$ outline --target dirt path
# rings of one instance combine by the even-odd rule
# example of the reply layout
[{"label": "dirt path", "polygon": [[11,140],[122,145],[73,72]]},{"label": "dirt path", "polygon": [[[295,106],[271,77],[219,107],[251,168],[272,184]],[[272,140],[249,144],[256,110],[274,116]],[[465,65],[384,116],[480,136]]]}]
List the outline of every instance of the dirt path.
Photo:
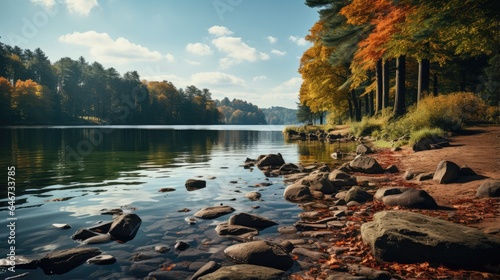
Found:
[{"label": "dirt path", "polygon": [[[500,180],[500,126],[497,125],[493,126],[485,126],[469,128],[460,135],[451,137],[451,147],[446,147],[442,149],[418,152],[416,153],[412,151],[411,147],[404,147],[403,151],[391,154],[395,160],[396,164],[402,172],[410,169],[415,171],[434,172],[439,162],[445,160],[454,162],[460,166],[467,166],[473,169],[479,176],[473,180],[464,180],[460,182],[443,185],[438,184],[432,181],[425,181],[420,183],[420,187],[433,196],[439,205],[444,206],[458,208],[469,208],[470,213],[480,215],[482,210],[477,208],[481,205],[495,203],[496,207],[500,207],[498,200],[479,199],[475,197],[476,190],[484,181],[493,179]],[[491,217],[488,214],[488,218],[481,219],[481,221],[469,224],[471,226],[476,227],[489,232],[498,231],[497,235],[500,236],[500,216]]]}]

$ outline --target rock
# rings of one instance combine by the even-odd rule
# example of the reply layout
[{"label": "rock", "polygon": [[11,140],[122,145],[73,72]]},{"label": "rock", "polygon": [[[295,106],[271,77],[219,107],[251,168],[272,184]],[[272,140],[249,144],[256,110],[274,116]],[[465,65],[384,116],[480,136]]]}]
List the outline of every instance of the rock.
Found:
[{"label": "rock", "polygon": [[251,214],[245,213],[240,213],[230,217],[228,220],[228,224],[231,225],[236,225],[248,227],[257,229],[261,230],[272,226],[277,225],[277,223],[266,218],[259,216]]},{"label": "rock", "polygon": [[397,166],[393,165],[391,165],[385,169],[386,172],[391,173],[397,173],[399,172],[399,168],[398,170]]},{"label": "rock", "polygon": [[431,144],[435,144],[435,143],[432,139],[425,137],[417,141],[413,146],[413,151],[416,152],[430,150],[431,148]]},{"label": "rock", "polygon": [[110,229],[108,233],[110,235],[115,239],[122,241],[127,241],[132,240],[135,236],[142,222],[138,215],[131,213],[133,214],[123,214],[116,217],[111,225]]},{"label": "rock", "polygon": [[98,235],[98,233],[96,233],[87,229],[79,229],[78,231],[74,233],[71,237],[74,240],[82,240],[82,241],[92,237]]},{"label": "rock", "polygon": [[410,180],[414,179],[417,175],[422,173],[423,172],[415,171],[414,171],[410,169],[411,170],[408,170],[404,173],[403,178],[406,180]]},{"label": "rock", "polygon": [[86,239],[81,243],[89,245],[94,244],[100,244],[109,242],[113,240],[111,235],[107,234],[97,234],[97,235]]},{"label": "rock", "polygon": [[94,226],[88,228],[88,230],[89,230],[96,233],[108,233],[110,229],[112,224],[113,224],[113,221],[105,223],[100,223]]},{"label": "rock", "polygon": [[63,229],[68,229],[72,227],[69,224],[55,223],[51,225],[53,226],[52,227]]},{"label": "rock", "polygon": [[281,270],[263,266],[244,264],[238,265],[226,266],[219,269],[214,272],[198,278],[200,280],[218,280],[222,279],[227,280],[279,280],[284,273],[285,272]]},{"label": "rock", "polygon": [[72,249],[62,250],[56,251],[49,253],[41,259],[39,261],[38,266],[43,270],[45,274],[49,275],[58,274],[63,274],[70,271],[75,268],[86,262],[88,259],[101,254],[100,250],[96,248],[74,248]]},{"label": "rock", "polygon": [[279,172],[282,174],[291,174],[298,173],[302,172],[302,169],[298,166],[292,163],[285,163],[287,164],[283,164],[279,169]]},{"label": "rock", "polygon": [[456,164],[452,162],[443,160],[438,165],[435,173],[433,179],[441,184],[445,184],[450,183],[456,180],[460,175],[460,167]]},{"label": "rock", "polygon": [[[140,279],[149,280],[173,280],[186,279],[190,279],[192,272],[190,272],[179,270],[174,270],[176,269],[172,270],[162,270],[150,272],[147,276],[148,277],[140,277]],[[138,278],[128,278],[125,280],[129,280],[136,279]]]},{"label": "rock", "polygon": [[182,241],[178,241],[175,245],[174,247],[176,250],[183,251],[189,248],[190,246],[190,244],[186,242]]},{"label": "rock", "polygon": [[106,255],[102,254],[104,255],[99,255],[91,258],[87,260],[87,263],[91,264],[102,265],[107,265],[112,264],[116,262],[116,258],[111,255]]},{"label": "rock", "polygon": [[191,280],[196,280],[203,276],[208,274],[214,272],[220,268],[220,265],[218,264],[214,261],[209,261],[199,269],[196,272],[190,279]]},{"label": "rock", "polygon": [[170,192],[175,191],[175,188],[174,188],[164,187],[166,188],[162,188],[157,191],[164,193],[162,192]]},{"label": "rock", "polygon": [[477,188],[476,195],[478,197],[500,197],[500,181],[487,181],[483,183],[482,183],[478,189]]},{"label": "rock", "polygon": [[345,198],[344,198],[347,203],[354,201],[361,203],[363,203],[367,201],[372,200],[373,196],[373,195],[360,188],[359,186],[354,186],[347,192]]},{"label": "rock", "polygon": [[372,174],[377,174],[384,173],[384,170],[376,160],[370,157],[366,156],[357,156],[354,160],[349,163],[349,166],[353,169],[360,172]]},{"label": "rock", "polygon": [[224,215],[229,214],[235,211],[235,209],[229,206],[216,206],[212,207],[207,207],[202,209],[194,214],[195,217],[205,219],[213,219]]},{"label": "rock", "polygon": [[316,262],[320,260],[327,260],[329,257],[329,255],[327,254],[311,250],[304,248],[299,247],[292,250],[292,254],[305,256]]},{"label": "rock", "polygon": [[279,153],[277,154],[269,154],[265,156],[256,163],[256,165],[258,168],[269,167],[280,167],[285,164],[285,160],[284,162],[282,155]]},{"label": "rock", "polygon": [[230,258],[240,263],[266,266],[282,270],[287,270],[292,267],[293,261],[290,255],[279,245],[266,241],[261,240],[259,241],[255,241],[233,245],[225,249],[224,252]]},{"label": "rock", "polygon": [[425,172],[427,173],[422,173],[417,175],[415,178],[415,180],[420,181],[432,180],[434,176],[434,173],[432,172]]},{"label": "rock", "polygon": [[100,214],[103,215],[120,215],[124,212],[122,211],[124,210],[117,208],[113,209],[102,209]]},{"label": "rock", "polygon": [[193,179],[188,179],[185,184],[185,186],[188,191],[192,191],[204,188],[206,187],[206,182],[205,180]]},{"label": "rock", "polygon": [[185,217],[184,220],[188,223],[186,224],[192,225],[196,224],[197,220],[193,217]]},{"label": "rock", "polygon": [[376,270],[372,268],[365,266],[354,264],[347,264],[347,269],[352,273],[356,275],[363,276],[365,280],[366,279],[387,280],[391,280],[392,276],[389,272],[380,270]]},{"label": "rock", "polygon": [[404,187],[386,187],[378,190],[375,194],[374,199],[382,202],[386,205],[393,206],[400,206],[408,208],[429,209],[437,209],[438,206],[434,199],[425,191],[412,188]]},{"label": "rock", "polygon": [[459,170],[460,176],[477,176],[477,174],[474,170],[469,167],[465,166],[461,166],[463,167],[460,167],[460,172]]},{"label": "rock", "polygon": [[333,170],[328,176],[328,178],[330,181],[339,180],[351,179],[352,177],[352,176],[345,172],[337,169],[338,170]]},{"label": "rock", "polygon": [[317,173],[313,173],[303,178],[300,182],[304,185],[309,186],[310,190],[313,191],[319,191],[323,193],[324,194],[331,194],[335,192],[335,188],[332,184],[328,179],[328,172],[319,172]]},{"label": "rock", "polygon": [[377,259],[381,261],[404,263],[414,263],[425,262],[442,264],[454,268],[485,270],[492,269],[497,271],[500,266],[500,239],[484,233],[477,229],[450,222],[424,215],[405,211],[383,211],[375,214],[372,222],[364,223],[361,227],[361,235],[364,242],[370,246],[372,255]]},{"label": "rock", "polygon": [[359,154],[364,155],[373,153],[373,150],[369,147],[363,144],[359,144],[356,148],[356,154]]},{"label": "rock", "polygon": [[395,152],[400,151],[403,149],[400,147],[395,147],[390,149],[392,150],[390,151]]},{"label": "rock", "polygon": [[246,235],[258,235],[258,230],[254,228],[250,227],[243,226],[237,225],[230,225],[226,223],[222,223],[218,225],[217,225],[215,229],[218,235],[222,236],[231,235],[235,235],[240,236],[245,234]]},{"label": "rock", "polygon": [[158,245],[154,246],[154,251],[155,251],[159,253],[168,253],[170,251],[170,247],[168,246],[161,245]]},{"label": "rock", "polygon": [[311,193],[309,188],[306,186],[301,184],[301,182],[297,182],[293,184],[288,186],[287,186],[285,190],[283,195],[285,199],[293,202],[304,201],[312,200],[313,197]]},{"label": "rock", "polygon": [[245,197],[253,201],[259,200],[261,198],[261,194],[258,192],[250,192],[245,194]]}]

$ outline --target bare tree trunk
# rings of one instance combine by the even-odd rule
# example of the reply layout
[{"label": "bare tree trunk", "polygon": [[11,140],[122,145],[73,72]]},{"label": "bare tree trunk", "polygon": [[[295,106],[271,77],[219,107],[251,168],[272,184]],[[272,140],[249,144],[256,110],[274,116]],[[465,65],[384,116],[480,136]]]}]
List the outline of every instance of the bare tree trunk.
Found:
[{"label": "bare tree trunk", "polygon": [[405,57],[406,56],[402,55],[397,58],[396,63],[396,88],[394,108],[394,114],[397,116],[401,116],[406,112],[405,99],[406,94],[405,93],[405,78],[406,74],[405,63]]},{"label": "bare tree trunk", "polygon": [[354,90],[351,90],[351,99],[353,102],[355,116],[355,120],[358,121],[362,120],[361,119],[361,111],[359,107],[361,107],[358,105],[360,105],[356,97],[356,94]]},{"label": "bare tree trunk", "polygon": [[417,104],[423,97],[424,92],[429,92],[430,69],[430,63],[428,59],[423,59],[419,61],[418,81],[417,98]]},{"label": "bare tree trunk", "polygon": [[377,60],[376,69],[376,80],[377,84],[376,91],[376,111],[378,112],[382,110],[382,106],[383,100],[382,102],[383,94],[383,82],[382,59]]},{"label": "bare tree trunk", "polygon": [[390,73],[388,62],[384,60],[383,63],[382,72],[383,84],[383,88],[382,93],[383,91],[382,104],[383,104],[382,107],[385,108],[389,107],[389,71]]},{"label": "bare tree trunk", "polygon": [[370,98],[369,96],[370,101],[369,106],[370,104],[369,109],[369,115],[372,116],[373,116],[375,112],[374,111],[374,93],[372,90],[370,93]]}]

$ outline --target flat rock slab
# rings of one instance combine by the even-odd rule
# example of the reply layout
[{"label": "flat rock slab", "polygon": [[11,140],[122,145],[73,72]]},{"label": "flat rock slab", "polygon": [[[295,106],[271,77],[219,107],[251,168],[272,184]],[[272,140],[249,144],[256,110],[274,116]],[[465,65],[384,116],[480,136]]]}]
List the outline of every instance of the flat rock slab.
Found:
[{"label": "flat rock slab", "polygon": [[409,208],[426,209],[437,209],[438,206],[434,199],[425,191],[412,188],[404,187],[387,187],[376,190],[378,191],[375,194],[374,199],[382,202],[386,205],[393,206],[400,206]]},{"label": "flat rock slab", "polygon": [[224,252],[227,256],[239,263],[250,264],[265,266],[283,270],[287,270],[292,267],[293,261],[290,255],[280,246],[280,245],[261,240],[259,241],[255,241],[233,245],[225,249]]},{"label": "flat rock slab", "polygon": [[38,266],[43,269],[44,273],[48,275],[59,274],[63,274],[70,271],[84,263],[89,259],[93,257],[102,254],[100,250],[96,248],[74,248],[72,249],[56,251],[49,253],[41,259],[39,261]]},{"label": "flat rock slab", "polygon": [[277,225],[277,223],[268,219],[267,218],[256,215],[245,213],[240,213],[230,217],[228,220],[228,224],[231,225],[236,225],[253,228],[261,230],[272,226]]},{"label": "flat rock slab", "polygon": [[218,225],[217,225],[215,229],[218,235],[222,236],[226,236],[228,235],[233,236],[237,236],[247,234],[259,235],[259,231],[257,229],[249,227],[236,225],[230,225],[226,223],[222,223]]},{"label": "flat rock slab", "polygon": [[245,264],[238,265],[226,266],[219,269],[212,273],[203,276],[197,279],[202,280],[218,280],[222,279],[227,280],[277,280],[282,278],[284,271],[277,269],[261,266]]},{"label": "flat rock slab", "polygon": [[213,219],[224,215],[229,214],[235,211],[235,209],[229,206],[215,206],[213,207],[207,207],[202,209],[193,215],[196,216],[194,217],[205,219]]},{"label": "flat rock slab", "polygon": [[484,233],[477,229],[420,214],[404,211],[383,211],[375,214],[372,222],[364,223],[361,227],[361,235],[364,242],[370,246],[372,254],[379,260],[384,261],[405,263],[432,262],[442,264],[454,268],[460,268],[498,271],[500,267],[500,239]]}]

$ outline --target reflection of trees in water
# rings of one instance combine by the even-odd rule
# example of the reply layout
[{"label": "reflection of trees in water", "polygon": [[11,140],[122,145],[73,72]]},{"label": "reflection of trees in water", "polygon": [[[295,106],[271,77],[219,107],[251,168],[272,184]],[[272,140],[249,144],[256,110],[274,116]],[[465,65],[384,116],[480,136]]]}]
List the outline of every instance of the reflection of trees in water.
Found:
[{"label": "reflection of trees in water", "polygon": [[343,152],[351,152],[355,151],[356,147],[356,142],[333,143],[329,143],[322,141],[295,141],[298,149],[300,163],[304,165],[310,164],[315,162],[319,162],[326,163],[333,167],[341,165],[345,160],[336,160],[331,157],[331,154],[339,150]]}]

